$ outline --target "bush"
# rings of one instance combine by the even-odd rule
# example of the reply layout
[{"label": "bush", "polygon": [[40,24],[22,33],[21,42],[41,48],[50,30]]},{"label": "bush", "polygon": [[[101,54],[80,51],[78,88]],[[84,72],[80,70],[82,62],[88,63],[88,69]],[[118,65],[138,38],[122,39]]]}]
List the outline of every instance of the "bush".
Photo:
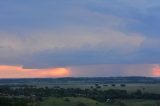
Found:
[{"label": "bush", "polygon": [[65,98],[64,101],[69,102],[70,102],[70,99],[69,98]]},{"label": "bush", "polygon": [[117,85],[113,84],[110,86],[114,87]]},{"label": "bush", "polygon": [[127,85],[124,84],[120,84],[121,87],[125,87]]},{"label": "bush", "polygon": [[86,104],[81,102],[80,102],[76,105],[79,106],[86,106]]}]

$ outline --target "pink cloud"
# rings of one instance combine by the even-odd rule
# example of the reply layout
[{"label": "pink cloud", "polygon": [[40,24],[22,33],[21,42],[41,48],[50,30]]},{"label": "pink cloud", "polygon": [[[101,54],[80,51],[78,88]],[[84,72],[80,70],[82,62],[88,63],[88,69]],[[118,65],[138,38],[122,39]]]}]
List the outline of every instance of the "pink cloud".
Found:
[{"label": "pink cloud", "polygon": [[12,66],[4,65],[0,65],[0,78],[38,78],[53,77],[66,77],[70,75],[70,69],[66,68],[54,68],[38,69],[25,69],[21,66]]},{"label": "pink cloud", "polygon": [[152,75],[156,77],[160,77],[160,65],[154,65],[152,69]]}]

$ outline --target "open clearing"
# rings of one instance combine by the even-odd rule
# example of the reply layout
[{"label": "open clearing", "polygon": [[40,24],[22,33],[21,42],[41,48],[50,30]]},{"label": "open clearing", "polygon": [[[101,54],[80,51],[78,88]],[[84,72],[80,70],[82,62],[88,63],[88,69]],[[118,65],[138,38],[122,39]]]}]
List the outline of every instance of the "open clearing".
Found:
[{"label": "open clearing", "polygon": [[[134,92],[138,90],[141,90],[143,92],[153,93],[157,93],[160,94],[160,84],[124,84],[126,85],[125,87],[121,87],[120,84],[115,84],[115,86],[110,86],[113,84],[99,84],[101,88],[99,88],[99,90],[103,90],[116,89],[127,90],[129,92]],[[78,84],[50,84],[38,85],[35,86],[39,87],[44,87],[46,86],[50,88],[54,87],[58,87],[56,86],[63,88],[74,88],[87,89],[91,89],[91,87],[95,88],[95,84],[80,84],[76,83]],[[108,86],[103,86],[106,85]]]},{"label": "open clearing", "polygon": [[101,103],[97,101],[91,99],[79,97],[74,97],[76,98],[71,97],[57,98],[53,97],[55,98],[48,98],[44,101],[42,102],[40,106],[160,106],[157,104],[160,104],[160,102],[152,100],[114,100],[114,102],[112,103]]}]

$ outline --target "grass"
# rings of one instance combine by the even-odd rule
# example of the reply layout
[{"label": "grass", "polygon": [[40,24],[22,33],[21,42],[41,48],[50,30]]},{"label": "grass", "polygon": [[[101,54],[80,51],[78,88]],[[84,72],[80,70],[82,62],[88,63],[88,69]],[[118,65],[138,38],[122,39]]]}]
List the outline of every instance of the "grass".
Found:
[{"label": "grass", "polygon": [[118,89],[127,90],[129,92],[134,92],[138,90],[138,89],[142,91],[143,92],[151,93],[155,93],[158,94],[156,93],[160,94],[160,84],[126,84],[126,87],[120,87],[120,86],[118,83],[117,86],[113,87],[109,86],[107,87],[103,87],[102,85],[102,90],[114,89]]},{"label": "grass", "polygon": [[[91,99],[79,97],[74,98],[72,97],[66,97],[70,100],[68,101],[64,100],[67,98],[48,98],[43,101],[40,106],[79,106],[76,104],[81,103],[87,104],[85,105],[87,106],[160,106],[160,99],[159,101],[153,100],[115,100],[114,103],[110,104],[111,103],[101,103],[97,101]],[[126,86],[125,87],[121,87],[120,84],[116,84],[116,86],[111,86],[111,84],[108,84],[108,86],[99,85],[102,87],[99,90],[117,89],[127,90],[129,92],[134,92],[138,90],[138,89],[142,91],[143,92],[153,93],[157,93],[160,94],[160,84],[126,84]],[[84,84],[85,85],[76,84],[72,84],[60,85],[61,84],[57,85],[63,88],[72,88],[91,89],[91,85],[92,86],[95,88],[94,84],[90,85]],[[56,85],[51,85],[51,87],[54,87]]]},{"label": "grass", "polygon": [[160,104],[158,105],[157,105],[158,101],[150,100],[117,100],[116,102],[117,106],[122,106],[120,103],[124,103],[124,105],[123,106],[159,106]]},{"label": "grass", "polygon": [[69,98],[69,101],[66,101],[66,98],[53,98],[49,98],[43,102],[42,102],[40,106],[77,106],[78,103],[86,104],[86,106],[106,106],[106,104],[98,102],[94,100],[86,98],[78,97],[75,98],[71,97],[67,97],[68,100]]},{"label": "grass", "polygon": [[[160,94],[160,84],[126,84],[126,87],[121,87],[120,84],[116,84],[116,86],[114,87],[111,86],[111,84],[108,84],[108,86],[99,85],[101,86],[101,89],[100,90],[117,89],[127,90],[129,92],[134,92],[138,90],[138,89],[142,91],[143,92],[153,93],[157,93]],[[52,84],[48,85],[46,83],[46,85],[44,84],[43,86],[41,85],[37,85],[37,87],[42,87],[43,87],[47,86],[53,88],[51,87],[58,86],[64,88],[79,88],[84,89],[88,88],[86,89],[91,89],[91,86],[95,87],[95,85],[93,84],[80,84],[76,83],[78,84]]]},{"label": "grass", "polygon": [[[158,106],[160,105],[160,102],[153,100],[115,100],[114,103],[110,104],[112,103],[101,103],[97,101],[91,99],[79,97],[74,98],[72,97],[65,97],[65,98],[48,98],[44,101],[42,102],[40,106],[79,106],[76,104],[81,103],[85,104],[85,106]],[[68,101],[66,101],[66,99],[67,98],[67,100],[70,100]],[[159,102],[159,105],[158,104]]]}]

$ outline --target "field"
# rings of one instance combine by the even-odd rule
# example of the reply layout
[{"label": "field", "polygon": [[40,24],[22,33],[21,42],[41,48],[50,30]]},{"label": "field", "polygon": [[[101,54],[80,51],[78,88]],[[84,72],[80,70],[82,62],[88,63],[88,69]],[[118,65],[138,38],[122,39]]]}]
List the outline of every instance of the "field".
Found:
[{"label": "field", "polygon": [[[141,83],[143,84],[125,84],[125,87],[121,87],[120,84],[115,84],[115,86],[112,86],[112,84],[99,84],[100,87],[99,90],[103,90],[116,89],[127,90],[129,92],[134,92],[138,90],[141,90],[143,92],[153,93],[157,93],[160,94],[160,84],[145,84]],[[93,87],[94,89],[95,85],[96,84],[80,84],[76,83],[78,84],[50,84],[36,85],[38,87],[44,87],[46,86],[51,88],[54,87],[58,87],[56,86],[63,88],[76,88],[87,89],[91,89]]]},{"label": "field", "polygon": [[[47,98],[43,103],[42,101],[41,106],[79,106],[78,103],[81,103],[86,104],[81,106],[160,106],[160,100],[143,100],[139,99],[123,100],[114,100],[114,102],[112,103],[102,103],[91,99],[79,97],[74,98],[72,97],[68,97],[69,101],[65,101],[66,98]],[[102,90],[117,89],[126,90],[130,93],[134,92],[138,90],[142,90],[140,91],[148,93],[153,93],[160,94],[160,84],[125,84],[125,87],[120,86],[120,84],[115,84],[115,86],[112,86],[112,84],[102,85],[104,84],[99,84],[100,88],[97,89]],[[78,84],[70,84],[66,85],[62,84],[64,85],[50,85],[50,87],[54,87],[58,86],[64,88],[75,88],[88,89],[92,89],[96,86],[93,84],[88,85],[86,84],[82,85]]]},{"label": "field", "polygon": [[[79,104],[86,104],[88,106],[105,106],[105,104],[101,103],[91,99],[79,97],[75,98],[71,97],[66,97],[68,98],[48,98],[48,99],[41,103],[41,106],[77,106]],[[67,101],[66,99],[67,99],[69,100]]]},{"label": "field", "polygon": [[[52,79],[19,79],[13,80],[9,79],[5,80],[0,80],[2,82],[0,86],[0,106],[2,105],[3,106],[5,102],[9,105],[5,105],[6,106],[160,106],[160,79],[154,78],[153,79],[149,78],[133,78],[135,77],[127,78],[120,78],[116,77],[118,78],[80,78],[74,79],[76,78]],[[134,80],[137,79],[136,81]],[[157,81],[156,83],[154,82]]]},{"label": "field", "polygon": [[137,90],[141,90],[143,92],[153,93],[157,93],[160,94],[160,84],[126,84],[126,86],[125,87],[121,87],[118,83],[117,86],[114,87],[110,86],[104,87],[103,85],[102,89],[104,90],[113,89],[118,89],[127,90],[129,92],[135,92]]},{"label": "field", "polygon": [[79,97],[74,98],[72,97],[67,97],[63,98],[49,98],[45,100],[45,101],[40,104],[40,106],[159,106],[160,103],[158,101],[150,100],[116,100],[112,103],[101,103],[97,101],[91,99]]}]

